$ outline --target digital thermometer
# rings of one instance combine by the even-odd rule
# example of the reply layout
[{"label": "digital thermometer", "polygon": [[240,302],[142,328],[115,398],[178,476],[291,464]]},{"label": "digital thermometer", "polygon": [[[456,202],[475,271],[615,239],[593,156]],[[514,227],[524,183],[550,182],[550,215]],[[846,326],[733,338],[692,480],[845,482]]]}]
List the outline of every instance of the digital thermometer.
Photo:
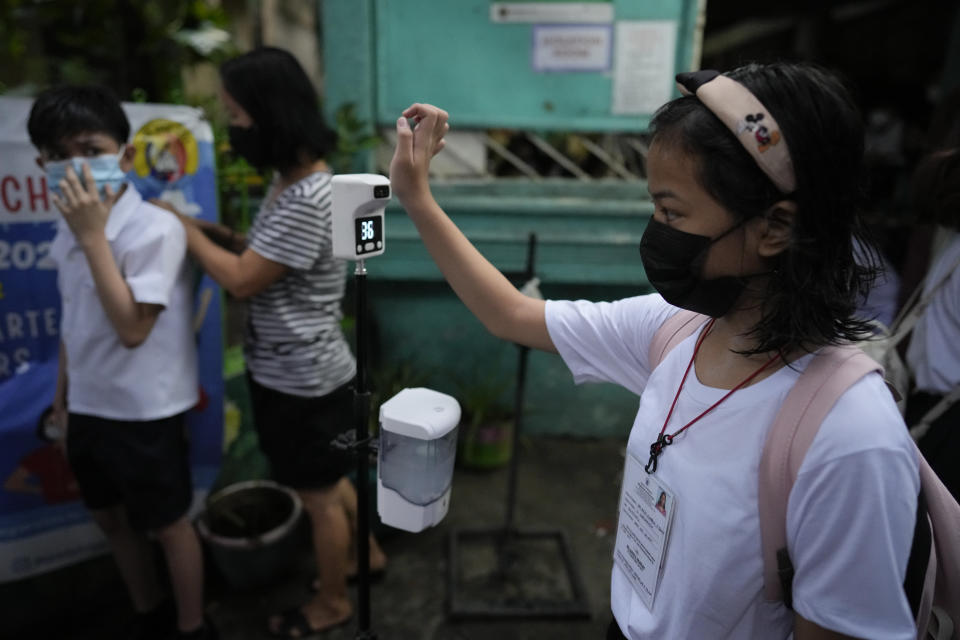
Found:
[{"label": "digital thermometer", "polygon": [[376,174],[346,174],[334,176],[332,180],[332,219],[333,253],[336,258],[357,261],[382,254],[385,248],[384,227],[384,209],[390,198],[390,187],[389,178]]}]

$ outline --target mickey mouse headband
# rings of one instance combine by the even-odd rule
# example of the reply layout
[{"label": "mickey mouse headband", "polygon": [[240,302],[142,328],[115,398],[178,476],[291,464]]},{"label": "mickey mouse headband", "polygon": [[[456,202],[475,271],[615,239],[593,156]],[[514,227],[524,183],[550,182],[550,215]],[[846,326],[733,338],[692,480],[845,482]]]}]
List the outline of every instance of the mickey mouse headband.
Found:
[{"label": "mickey mouse headband", "polygon": [[762,170],[784,194],[791,194],[796,188],[796,179],[788,146],[775,119],[757,98],[742,84],[713,70],[679,73],[676,80],[682,94],[695,96],[734,134]]}]

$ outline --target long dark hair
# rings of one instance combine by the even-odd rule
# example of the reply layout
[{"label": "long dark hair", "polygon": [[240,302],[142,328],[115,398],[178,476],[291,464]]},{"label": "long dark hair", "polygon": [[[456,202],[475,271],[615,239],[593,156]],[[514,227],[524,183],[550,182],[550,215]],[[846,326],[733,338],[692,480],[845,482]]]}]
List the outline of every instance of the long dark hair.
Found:
[{"label": "long dark hair", "polygon": [[297,165],[306,160],[311,161],[324,158],[336,147],[336,134],[323,123],[316,92],[310,80],[301,66],[289,52],[275,47],[261,47],[221,64],[220,74],[224,89],[252,118],[265,142],[267,152],[266,165],[284,170]]},{"label": "long dark hair", "polygon": [[782,195],[725,125],[695,97],[687,96],[670,101],[656,113],[651,124],[654,141],[677,145],[698,159],[699,182],[707,192],[739,220],[763,214],[772,204],[788,198],[797,204],[790,245],[776,258],[763,295],[762,318],[749,334],[757,344],[748,354],[822,346],[861,339],[870,333],[871,325],[853,317],[877,274],[877,255],[857,211],[862,194],[864,136],[861,116],[849,93],[834,75],[808,64],[777,63],[767,65],[749,64],[727,74],[748,88],[770,111],[779,124],[793,162],[797,184],[794,194]]}]

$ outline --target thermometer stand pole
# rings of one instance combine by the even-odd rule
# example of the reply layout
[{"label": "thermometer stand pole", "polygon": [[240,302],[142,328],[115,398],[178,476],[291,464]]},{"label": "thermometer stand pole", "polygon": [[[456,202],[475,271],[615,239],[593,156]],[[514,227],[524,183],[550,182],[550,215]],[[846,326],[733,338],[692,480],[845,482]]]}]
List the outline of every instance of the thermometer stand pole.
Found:
[{"label": "thermometer stand pole", "polygon": [[357,460],[357,529],[356,538],[357,550],[358,628],[355,636],[356,640],[376,640],[377,636],[370,627],[371,612],[370,606],[369,551],[370,521],[369,505],[370,501],[369,472],[369,454],[371,450],[369,439],[368,424],[370,409],[370,392],[367,387],[366,354],[367,309],[366,270],[364,259],[356,261],[355,275],[356,315],[355,321],[356,339],[356,363],[357,371],[354,389],[355,440]]}]

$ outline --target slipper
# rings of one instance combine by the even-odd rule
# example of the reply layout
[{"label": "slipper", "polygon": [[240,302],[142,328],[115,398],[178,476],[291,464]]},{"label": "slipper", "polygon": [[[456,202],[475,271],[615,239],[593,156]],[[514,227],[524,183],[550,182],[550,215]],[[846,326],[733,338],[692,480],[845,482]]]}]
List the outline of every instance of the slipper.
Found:
[{"label": "slipper", "polygon": [[[369,580],[371,585],[381,583],[385,577],[386,571],[385,567],[379,569],[371,570],[369,573]],[[314,592],[319,591],[318,583],[319,577],[313,577],[309,583],[309,589]],[[346,577],[347,584],[352,586],[357,584],[358,580],[358,574],[351,574]]]},{"label": "slipper", "polygon": [[292,608],[277,614],[281,619],[279,629],[275,630],[270,624],[269,618],[267,625],[270,636],[292,639],[299,639],[312,637],[318,634],[349,624],[352,620],[352,615],[341,621],[320,629],[314,629],[300,608]]}]

